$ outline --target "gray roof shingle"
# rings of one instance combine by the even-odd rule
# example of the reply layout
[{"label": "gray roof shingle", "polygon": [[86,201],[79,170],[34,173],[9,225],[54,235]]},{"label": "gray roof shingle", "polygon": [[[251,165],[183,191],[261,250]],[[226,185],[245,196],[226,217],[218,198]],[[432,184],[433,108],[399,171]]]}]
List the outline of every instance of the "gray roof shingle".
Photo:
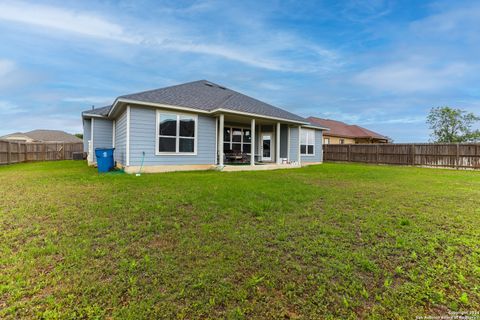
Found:
[{"label": "gray roof shingle", "polygon": [[104,107],[87,110],[83,111],[82,114],[83,115],[88,114],[104,116],[107,116],[111,108],[111,106],[104,106]]},{"label": "gray roof shingle", "polygon": [[[282,109],[258,100],[235,91],[205,80],[201,80],[164,88],[120,96],[116,99],[121,99],[186,107],[205,111],[209,112],[219,108],[240,112],[255,114],[262,116],[272,117],[295,121],[309,123],[306,119]],[[92,114],[107,115],[111,107],[106,107],[97,109],[84,111],[83,114]]]}]

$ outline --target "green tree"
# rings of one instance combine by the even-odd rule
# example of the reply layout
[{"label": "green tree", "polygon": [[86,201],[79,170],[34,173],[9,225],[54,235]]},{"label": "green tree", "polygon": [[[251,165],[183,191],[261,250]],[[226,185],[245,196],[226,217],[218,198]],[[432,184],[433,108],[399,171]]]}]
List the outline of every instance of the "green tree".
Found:
[{"label": "green tree", "polygon": [[75,136],[81,139],[83,139],[83,134],[81,133],[77,133],[73,135],[75,135]]},{"label": "green tree", "polygon": [[473,130],[472,127],[475,122],[480,121],[480,117],[471,112],[446,106],[442,107],[432,108],[427,118],[427,123],[432,131],[431,136],[433,141],[437,143],[450,143],[473,142],[480,141],[480,130]]}]

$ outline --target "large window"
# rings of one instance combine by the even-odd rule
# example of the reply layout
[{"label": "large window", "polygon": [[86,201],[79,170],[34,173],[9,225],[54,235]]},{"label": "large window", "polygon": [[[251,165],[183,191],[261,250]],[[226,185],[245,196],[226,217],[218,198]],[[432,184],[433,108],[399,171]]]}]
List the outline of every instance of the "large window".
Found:
[{"label": "large window", "polygon": [[195,147],[196,143],[196,128],[197,118],[196,116],[171,113],[157,112],[158,140],[158,153],[163,154],[193,154],[196,152]]},{"label": "large window", "polygon": [[251,153],[251,130],[246,128],[224,127],[224,153],[240,152],[241,153]]},{"label": "large window", "polygon": [[301,132],[301,142],[300,140],[301,155],[314,155],[315,153],[315,130],[307,129],[303,129],[302,127]]}]

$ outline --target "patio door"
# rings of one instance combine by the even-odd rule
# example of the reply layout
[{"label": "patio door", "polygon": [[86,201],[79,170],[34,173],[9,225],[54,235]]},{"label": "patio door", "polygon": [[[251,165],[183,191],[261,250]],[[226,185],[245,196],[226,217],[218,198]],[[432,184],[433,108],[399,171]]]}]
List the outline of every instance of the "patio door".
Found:
[{"label": "patio door", "polygon": [[272,160],[271,151],[272,134],[270,133],[262,133],[261,138],[261,160],[264,161],[270,161]]}]

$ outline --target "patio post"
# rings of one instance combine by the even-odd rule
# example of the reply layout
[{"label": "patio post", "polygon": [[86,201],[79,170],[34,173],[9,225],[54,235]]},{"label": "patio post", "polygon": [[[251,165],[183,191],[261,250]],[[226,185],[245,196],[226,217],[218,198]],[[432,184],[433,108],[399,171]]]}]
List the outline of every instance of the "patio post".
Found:
[{"label": "patio post", "polygon": [[255,126],[255,119],[251,119],[251,156],[250,163],[253,167],[255,164]]},{"label": "patio post", "polygon": [[218,145],[218,149],[219,165],[222,166],[224,165],[224,115],[222,114],[220,114],[219,119],[219,126]]},{"label": "patio post", "polygon": [[281,126],[280,122],[277,122],[276,129],[276,163],[279,164],[281,163],[280,158],[280,131]]}]

